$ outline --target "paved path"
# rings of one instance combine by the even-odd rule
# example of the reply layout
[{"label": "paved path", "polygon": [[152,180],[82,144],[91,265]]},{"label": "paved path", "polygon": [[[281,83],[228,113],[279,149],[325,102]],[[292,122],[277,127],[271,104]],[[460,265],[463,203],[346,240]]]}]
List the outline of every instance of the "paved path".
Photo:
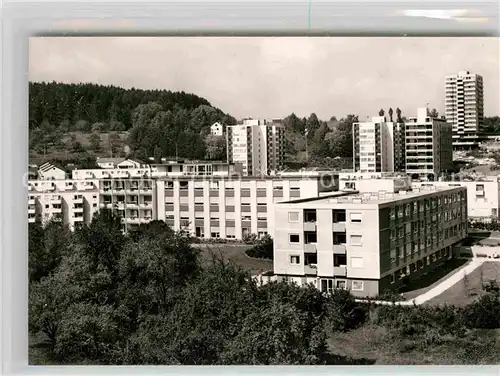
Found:
[{"label": "paved path", "polygon": [[[385,301],[371,301],[374,303],[384,305],[389,305],[393,304],[406,306],[409,305],[420,305],[434,298],[442,293],[463,279],[464,275],[468,275],[478,268],[482,264],[487,261],[491,261],[491,259],[475,258],[469,264],[459,271],[453,274],[426,292],[416,297],[410,301],[399,301],[395,302]],[[355,299],[359,302],[367,301],[362,299]]]}]

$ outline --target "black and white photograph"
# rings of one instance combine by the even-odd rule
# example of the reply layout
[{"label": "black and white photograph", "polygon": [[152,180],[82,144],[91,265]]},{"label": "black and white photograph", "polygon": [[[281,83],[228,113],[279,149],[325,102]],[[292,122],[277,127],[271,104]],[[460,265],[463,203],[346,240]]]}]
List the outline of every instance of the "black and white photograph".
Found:
[{"label": "black and white photograph", "polygon": [[500,37],[458,37],[128,36],[30,37],[29,48],[29,165],[23,182],[28,191],[29,365],[493,365],[500,361]]}]

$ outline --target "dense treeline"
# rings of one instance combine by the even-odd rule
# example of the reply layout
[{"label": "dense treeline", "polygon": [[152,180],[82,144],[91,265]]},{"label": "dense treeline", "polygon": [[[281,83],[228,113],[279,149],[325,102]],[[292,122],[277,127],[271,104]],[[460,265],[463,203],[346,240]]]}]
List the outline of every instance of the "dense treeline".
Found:
[{"label": "dense treeline", "polygon": [[[416,351],[432,354],[445,351],[443,361],[473,364],[499,361],[497,338],[479,330],[500,328],[500,304],[498,288],[489,290],[474,303],[465,307],[423,307],[377,306],[356,302],[347,290],[334,290],[325,296],[313,287],[301,287],[283,282],[258,286],[243,269],[222,259],[202,262],[197,248],[192,247],[189,234],[173,231],[162,221],[153,221],[127,236],[122,234],[120,219],[107,210],[97,214],[89,226],[72,233],[59,223],[30,224],[29,241],[29,329],[32,337],[38,339],[36,358],[31,347],[31,361],[40,364],[189,364],[193,365],[224,364],[323,364],[367,363],[367,359],[348,359],[335,355],[344,349],[329,348],[327,339],[372,328],[383,331],[382,343],[389,348],[391,361],[398,364],[398,356]],[[45,349],[41,352],[40,340],[45,343]]]},{"label": "dense treeline", "polygon": [[[82,84],[44,83],[37,83],[31,82],[29,86],[29,119],[30,129],[36,128],[45,120],[57,127],[62,126],[73,126],[80,121],[84,121],[83,127],[98,123],[108,125],[109,130],[127,130],[132,127],[132,112],[141,104],[146,104],[150,102],[156,102],[166,111],[177,112],[183,110],[190,112],[201,106],[212,107],[208,101],[193,94],[182,92],[173,92],[165,90],[154,90],[126,89],[113,86],[106,86],[88,83]],[[223,114],[221,110],[214,109],[221,120],[231,124],[234,120],[230,116]]]},{"label": "dense treeline", "polygon": [[487,134],[500,134],[500,118],[499,116],[495,116],[493,117],[485,117],[484,120],[484,125],[482,131]]},{"label": "dense treeline", "polygon": [[[129,155],[141,159],[167,157],[221,159],[225,158],[225,143],[222,138],[210,136],[210,127],[215,121],[233,125],[236,120],[219,109],[212,107],[208,101],[193,94],[160,90],[123,89],[118,87],[89,84],[64,84],[54,83],[30,83],[29,121],[30,125],[30,150],[45,154],[50,150],[60,151],[69,150],[76,153],[81,152],[85,148],[80,141],[71,140],[64,142],[65,135],[71,132],[78,132],[91,135],[86,150],[96,153],[108,148],[114,149],[112,155]],[[126,142],[131,150],[125,152],[124,145],[113,146],[110,142],[103,147],[100,137],[101,132],[110,132],[127,131],[131,134]]]}]

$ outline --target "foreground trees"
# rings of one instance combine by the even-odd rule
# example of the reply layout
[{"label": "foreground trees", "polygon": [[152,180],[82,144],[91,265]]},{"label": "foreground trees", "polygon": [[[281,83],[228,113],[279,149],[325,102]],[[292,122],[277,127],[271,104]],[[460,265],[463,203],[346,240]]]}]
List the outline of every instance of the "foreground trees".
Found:
[{"label": "foreground trees", "polygon": [[263,365],[286,364],[330,364],[340,360],[330,355],[326,338],[364,326],[373,325],[386,328],[391,342],[401,341],[419,347],[462,344],[468,348],[475,343],[474,331],[500,327],[500,301],[497,293],[485,292],[484,296],[465,308],[447,307],[427,307],[373,306],[357,303],[348,291],[336,290],[326,296],[312,286],[302,287],[286,282],[257,285],[245,271],[227,261],[216,259],[201,264],[198,249],[191,246],[192,240],[187,233],[172,231],[164,222],[156,221],[144,225],[130,237],[121,234],[120,219],[107,210],[97,214],[89,226],[74,233],[67,232],[60,224],[35,225],[30,232],[30,261],[29,328],[31,335],[45,340],[48,345],[44,361],[66,364],[152,364],[208,365],[247,364]]}]

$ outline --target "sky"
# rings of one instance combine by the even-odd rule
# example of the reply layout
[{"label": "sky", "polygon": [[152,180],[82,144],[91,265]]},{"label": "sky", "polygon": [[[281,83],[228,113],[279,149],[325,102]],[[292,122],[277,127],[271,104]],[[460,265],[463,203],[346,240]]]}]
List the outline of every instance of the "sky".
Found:
[{"label": "sky", "polygon": [[376,116],[381,108],[400,108],[404,116],[415,116],[417,107],[435,108],[444,115],[444,77],[466,70],[482,75],[484,80],[485,116],[500,116],[500,38],[430,37],[179,37],[37,37],[30,40],[29,81],[54,81],[68,83],[86,82],[140,89],[161,89],[190,92],[205,98],[214,106],[235,117],[281,118],[293,113],[301,117],[308,116],[314,112],[322,120],[354,113],[363,119],[369,116]]}]

